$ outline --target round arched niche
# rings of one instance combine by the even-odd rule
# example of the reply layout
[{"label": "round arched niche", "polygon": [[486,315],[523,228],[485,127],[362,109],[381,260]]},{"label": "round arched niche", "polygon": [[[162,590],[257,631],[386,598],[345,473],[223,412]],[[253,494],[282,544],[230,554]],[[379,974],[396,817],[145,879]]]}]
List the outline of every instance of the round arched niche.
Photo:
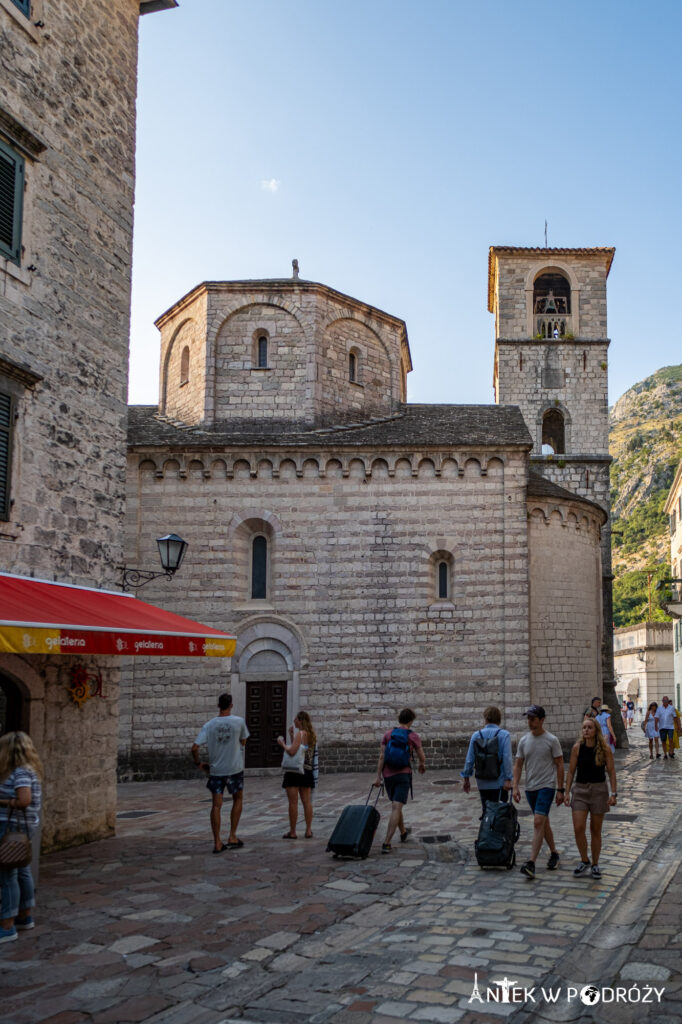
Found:
[{"label": "round arched niche", "polygon": [[279,768],[282,753],[273,741],[276,734],[285,734],[299,708],[300,696],[300,669],[307,666],[307,650],[299,633],[291,624],[267,616],[247,620],[238,630],[231,679],[231,690],[236,711],[245,718],[252,737],[247,746],[247,768]]}]

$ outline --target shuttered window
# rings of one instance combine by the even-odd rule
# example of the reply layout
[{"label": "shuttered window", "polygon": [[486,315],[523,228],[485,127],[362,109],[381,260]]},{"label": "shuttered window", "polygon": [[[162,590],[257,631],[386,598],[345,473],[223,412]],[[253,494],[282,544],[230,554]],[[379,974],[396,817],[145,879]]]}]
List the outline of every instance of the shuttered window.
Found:
[{"label": "shuttered window", "polygon": [[31,11],[31,0],[12,0],[15,6],[21,11],[29,18]]},{"label": "shuttered window", "polygon": [[21,256],[21,242],[24,172],[24,159],[0,139],[0,255],[19,265]]},{"label": "shuttered window", "polygon": [[12,448],[13,402],[11,396],[0,392],[0,520],[8,521],[10,506],[10,479]]}]

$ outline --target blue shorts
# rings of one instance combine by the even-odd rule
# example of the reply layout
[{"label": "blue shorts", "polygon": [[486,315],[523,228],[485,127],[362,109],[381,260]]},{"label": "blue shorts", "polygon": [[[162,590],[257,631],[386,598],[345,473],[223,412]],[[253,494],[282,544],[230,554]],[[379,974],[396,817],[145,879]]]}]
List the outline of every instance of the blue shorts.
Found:
[{"label": "blue shorts", "polygon": [[411,772],[404,772],[398,774],[386,777],[384,779],[386,794],[389,800],[403,804],[407,803],[411,787]]},{"label": "blue shorts", "polygon": [[207,782],[207,787],[211,793],[223,795],[225,788],[232,797],[243,790],[244,784],[244,771],[227,776],[216,776],[210,775]]},{"label": "blue shorts", "polygon": [[664,743],[669,740],[673,741],[675,732],[674,728],[669,729],[661,728],[660,727],[659,732],[660,739]]},{"label": "blue shorts", "polygon": [[554,799],[556,790],[553,788],[546,787],[533,791],[526,790],[525,794],[529,804],[534,814],[548,816]]}]

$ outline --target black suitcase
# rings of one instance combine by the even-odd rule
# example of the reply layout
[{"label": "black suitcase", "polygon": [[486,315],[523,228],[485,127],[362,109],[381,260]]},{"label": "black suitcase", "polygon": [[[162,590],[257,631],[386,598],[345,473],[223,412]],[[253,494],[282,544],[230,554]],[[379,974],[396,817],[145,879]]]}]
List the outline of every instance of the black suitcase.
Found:
[{"label": "black suitcase", "polygon": [[345,856],[365,859],[369,854],[380,819],[380,815],[376,807],[380,795],[383,790],[383,786],[377,789],[377,794],[374,804],[370,804],[371,787],[365,805],[349,805],[344,808],[336,824],[327,846],[327,852],[333,852],[334,857]]},{"label": "black suitcase", "polygon": [[516,808],[510,803],[496,802],[487,802],[480,824],[478,837],[474,844],[477,861],[481,869],[496,867],[513,868],[516,860],[514,846],[520,835],[520,829]]}]

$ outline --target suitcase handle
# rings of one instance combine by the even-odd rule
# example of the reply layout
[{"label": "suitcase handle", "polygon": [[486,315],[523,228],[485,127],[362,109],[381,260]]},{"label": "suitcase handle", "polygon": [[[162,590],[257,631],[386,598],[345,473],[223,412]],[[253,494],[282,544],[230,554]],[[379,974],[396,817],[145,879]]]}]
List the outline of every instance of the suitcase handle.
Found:
[{"label": "suitcase handle", "polygon": [[384,786],[383,781],[380,787],[375,787],[373,783],[371,786],[365,804],[365,806],[369,804],[373,789],[377,788],[377,794],[373,806],[376,808],[378,804],[378,801],[384,791]]}]

